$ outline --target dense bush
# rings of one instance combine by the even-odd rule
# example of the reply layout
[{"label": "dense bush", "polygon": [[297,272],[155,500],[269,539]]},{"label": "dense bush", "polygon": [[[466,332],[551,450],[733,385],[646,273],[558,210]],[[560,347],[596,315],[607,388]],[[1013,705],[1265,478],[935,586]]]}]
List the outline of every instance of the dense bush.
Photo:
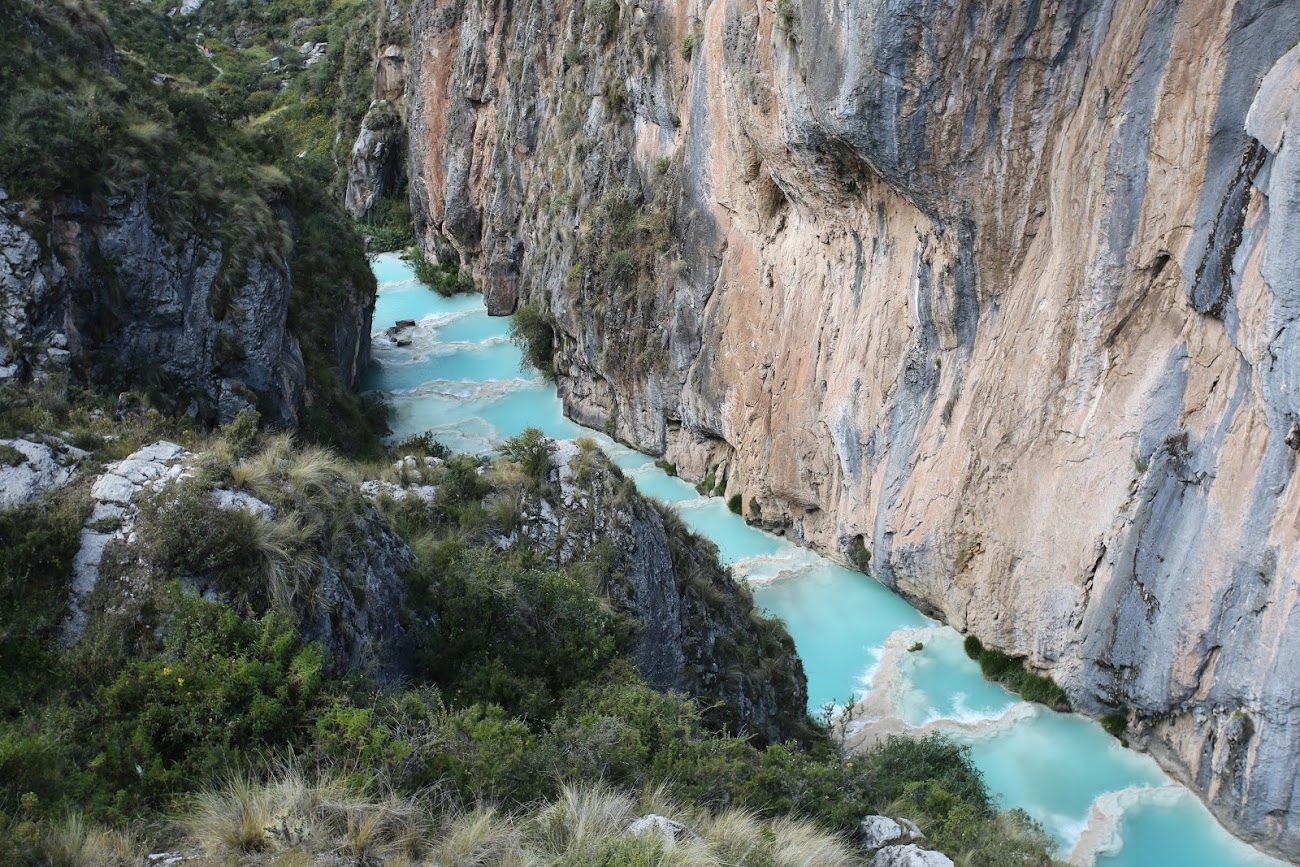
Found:
[{"label": "dense bush", "polygon": [[416,244],[409,200],[403,192],[395,198],[383,199],[376,208],[370,223],[358,228],[368,239],[367,248],[369,253],[377,253],[406,250],[412,247]]},{"label": "dense bush", "polygon": [[[80,528],[89,511],[88,497],[76,490],[47,496],[33,504],[0,512],[0,719],[8,719],[21,712],[25,705],[51,686],[50,678],[58,628],[63,618],[72,561],[78,549]],[[0,758],[0,777],[4,760]]]},{"label": "dense bush", "polygon": [[995,649],[986,648],[977,636],[968,635],[964,642],[965,651],[969,657],[977,661],[985,677],[1001,684],[1020,695],[1024,700],[1043,704],[1058,710],[1069,711],[1069,702],[1064,690],[1049,677],[1026,670],[1023,659],[1011,657]]},{"label": "dense bush", "polygon": [[411,252],[409,260],[418,280],[442,296],[447,297],[473,291],[474,287],[472,279],[469,274],[454,263],[430,262],[417,246]]},{"label": "dense bush", "polygon": [[434,608],[441,628],[430,630],[421,643],[420,670],[438,672],[437,684],[460,703],[491,702],[527,719],[551,717],[559,695],[569,687],[595,676],[626,650],[631,627],[609,612],[580,578],[567,572],[548,571],[513,556],[492,553],[487,547],[466,550],[446,564],[435,579],[438,587]]},{"label": "dense bush", "polygon": [[[125,813],[143,807],[162,794],[191,789],[248,760],[260,747],[268,749],[301,742],[316,702],[325,686],[325,658],[319,646],[300,644],[290,621],[273,613],[259,620],[244,619],[218,604],[176,592],[161,626],[161,647],[133,661],[98,693],[95,745],[100,749],[89,759],[95,770],[95,785],[102,793],[113,792],[113,807]],[[135,798],[121,798],[122,789],[136,791]]]},{"label": "dense bush", "polygon": [[511,320],[510,326],[511,340],[523,350],[524,363],[541,372],[547,379],[554,379],[555,330],[553,321],[549,315],[533,304],[525,304],[516,310]]}]

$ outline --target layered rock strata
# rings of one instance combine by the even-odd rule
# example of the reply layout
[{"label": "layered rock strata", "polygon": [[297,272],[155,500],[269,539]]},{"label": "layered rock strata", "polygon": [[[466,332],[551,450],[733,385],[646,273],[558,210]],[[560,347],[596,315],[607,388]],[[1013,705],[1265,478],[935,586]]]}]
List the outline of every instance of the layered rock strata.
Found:
[{"label": "layered rock strata", "polygon": [[1300,196],[1299,5],[1288,0],[938,0],[643,2],[418,0],[412,11],[410,174],[413,204],[426,247],[448,246],[473,266],[494,313],[530,302],[554,319],[560,390],[571,416],[675,462],[686,477],[721,476],[750,519],[861,565],[926,609],[1051,673],[1084,711],[1129,713],[1133,740],[1197,790],[1235,832],[1273,851],[1300,858],[1300,627],[1294,615],[1300,557],[1300,487],[1292,485],[1300,439],[1300,345],[1293,337],[1300,310]]}]

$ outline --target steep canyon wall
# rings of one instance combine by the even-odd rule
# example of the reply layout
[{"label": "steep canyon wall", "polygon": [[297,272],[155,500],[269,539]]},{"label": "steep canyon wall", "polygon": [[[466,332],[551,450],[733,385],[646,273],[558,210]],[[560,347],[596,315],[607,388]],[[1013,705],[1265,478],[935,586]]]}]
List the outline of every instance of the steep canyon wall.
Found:
[{"label": "steep canyon wall", "polygon": [[1129,712],[1132,738],[1198,791],[1234,831],[1272,850],[1300,859],[1300,638],[1300,486],[1293,483],[1300,438],[1300,51],[1300,4],[1290,0],[721,0],[667,4],[585,0],[417,0],[411,13],[409,180],[424,246],[474,267],[494,313],[531,303],[554,318],[558,384],[571,416],[672,461],[691,479],[713,474],[752,520],[863,566],[922,607],[1053,674],[1082,710]]}]

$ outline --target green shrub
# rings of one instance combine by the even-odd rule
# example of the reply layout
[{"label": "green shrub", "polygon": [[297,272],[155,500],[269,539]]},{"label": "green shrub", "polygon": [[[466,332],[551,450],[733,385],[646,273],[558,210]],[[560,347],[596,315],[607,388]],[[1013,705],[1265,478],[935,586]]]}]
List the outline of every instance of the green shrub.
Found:
[{"label": "green shrub", "polygon": [[738,493],[733,495],[728,501],[728,509],[733,513],[738,515],[742,513],[743,508],[742,495]]},{"label": "green shrub", "polygon": [[518,465],[539,489],[548,486],[550,474],[555,467],[553,457],[556,451],[555,441],[547,437],[540,428],[530,427],[519,435],[508,439],[496,450],[506,459]]},{"label": "green shrub", "polygon": [[433,607],[440,626],[422,637],[419,669],[439,673],[435,684],[448,695],[464,703],[491,702],[529,718],[544,718],[554,713],[554,702],[564,690],[599,673],[627,650],[631,626],[608,610],[580,578],[566,572],[545,570],[515,556],[493,552],[487,547],[462,551],[439,572]]},{"label": "green shrub", "polygon": [[48,679],[57,669],[55,656],[58,628],[64,616],[72,561],[79,548],[79,531],[91,508],[81,488],[46,495],[35,503],[0,512],[0,719],[16,713],[51,685]]},{"label": "green shrub", "polygon": [[690,61],[694,54],[697,47],[702,39],[703,33],[699,30],[693,30],[684,37],[681,46],[680,53],[683,60]]},{"label": "green shrub", "polygon": [[99,735],[96,739],[96,784],[108,793],[119,787],[138,790],[137,798],[156,798],[168,792],[181,791],[240,764],[251,751],[298,742],[309,712],[324,686],[325,659],[319,646],[300,644],[289,621],[273,613],[260,620],[248,620],[219,605],[175,591],[162,624],[162,643],[157,653],[131,662],[97,697]]},{"label": "green shrub", "polygon": [[12,445],[5,443],[0,443],[0,467],[16,467],[26,462],[27,458],[24,453]]},{"label": "green shrub", "polygon": [[676,464],[661,458],[655,460],[655,466],[664,471],[669,477],[676,477],[678,473]]},{"label": "green shrub", "polygon": [[432,457],[445,460],[452,456],[451,450],[435,438],[432,432],[419,433],[392,445],[388,449],[390,457],[402,457],[406,456],[425,457]]},{"label": "green shrub", "polygon": [[250,561],[247,542],[253,523],[261,520],[240,509],[221,509],[212,497],[208,486],[196,480],[186,480],[171,484],[159,492],[142,498],[136,530],[140,555],[154,571],[165,579],[191,576],[210,579],[224,590],[247,597],[257,593],[258,565]]},{"label": "green shrub", "polygon": [[474,288],[471,276],[454,263],[435,263],[428,260],[418,247],[412,250],[409,260],[418,280],[442,296],[447,297],[472,292]]},{"label": "green shrub", "polygon": [[405,195],[392,198],[383,199],[376,208],[370,223],[358,227],[358,232],[368,238],[367,250],[371,253],[379,253],[403,250],[413,247],[416,242],[409,201]]},{"label": "green shrub", "polygon": [[1127,730],[1128,722],[1128,717],[1126,713],[1118,712],[1104,715],[1100,718],[1100,722],[1104,730],[1116,738],[1122,740]]},{"label": "green shrub", "polygon": [[797,11],[793,0],[777,0],[776,7],[777,16],[782,29],[788,33],[793,31],[797,23]]},{"label": "green shrub", "polygon": [[967,655],[978,662],[982,672],[987,679],[997,682],[1020,695],[1024,700],[1043,704],[1059,710],[1069,710],[1069,702],[1064,690],[1049,677],[1025,670],[1023,659],[1011,657],[995,649],[986,648],[975,635],[967,635],[964,641],[964,648]]},{"label": "green shrub", "polygon": [[861,571],[869,574],[871,558],[871,550],[867,547],[865,538],[861,535],[856,535],[851,542],[850,555],[851,559],[854,564]]},{"label": "green shrub", "polygon": [[536,305],[530,303],[519,307],[512,317],[510,325],[511,340],[523,351],[524,363],[538,370],[548,379],[555,379],[554,358],[556,336],[553,319]]}]

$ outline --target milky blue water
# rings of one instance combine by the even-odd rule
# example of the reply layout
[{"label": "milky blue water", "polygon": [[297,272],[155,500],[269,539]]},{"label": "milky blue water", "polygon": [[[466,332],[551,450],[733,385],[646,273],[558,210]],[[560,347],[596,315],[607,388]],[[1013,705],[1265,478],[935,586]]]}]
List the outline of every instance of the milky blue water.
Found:
[{"label": "milky blue water", "polygon": [[[1093,721],[1028,704],[982,677],[955,631],[934,623],[877,582],[747,525],[717,497],[700,498],[694,487],[657,469],[650,458],[565,419],[553,387],[533,371],[522,371],[520,352],[507,340],[508,320],[488,317],[479,296],[440,297],[414,280],[410,267],[393,254],[372,262],[380,286],[368,388],[385,392],[392,404],[395,440],[428,431],[454,450],[482,453],[531,426],[559,439],[585,435],[597,440],[643,492],[673,506],[692,529],[717,543],[721,558],[739,577],[752,581],[758,604],[785,622],[805,663],[812,710],[869,695],[886,699],[902,726],[939,728],[971,746],[973,758],[1003,806],[1025,808],[1059,843],[1058,857],[1101,867],[1271,867],[1282,864],[1256,852],[1221,829],[1196,797],[1172,784],[1149,757],[1123,748]],[[405,318],[419,323],[395,336],[411,343],[401,348],[384,330]],[[894,677],[878,676],[888,658]],[[1081,838],[1100,842],[1075,849]],[[906,652],[916,640],[924,645],[920,651]]]}]

